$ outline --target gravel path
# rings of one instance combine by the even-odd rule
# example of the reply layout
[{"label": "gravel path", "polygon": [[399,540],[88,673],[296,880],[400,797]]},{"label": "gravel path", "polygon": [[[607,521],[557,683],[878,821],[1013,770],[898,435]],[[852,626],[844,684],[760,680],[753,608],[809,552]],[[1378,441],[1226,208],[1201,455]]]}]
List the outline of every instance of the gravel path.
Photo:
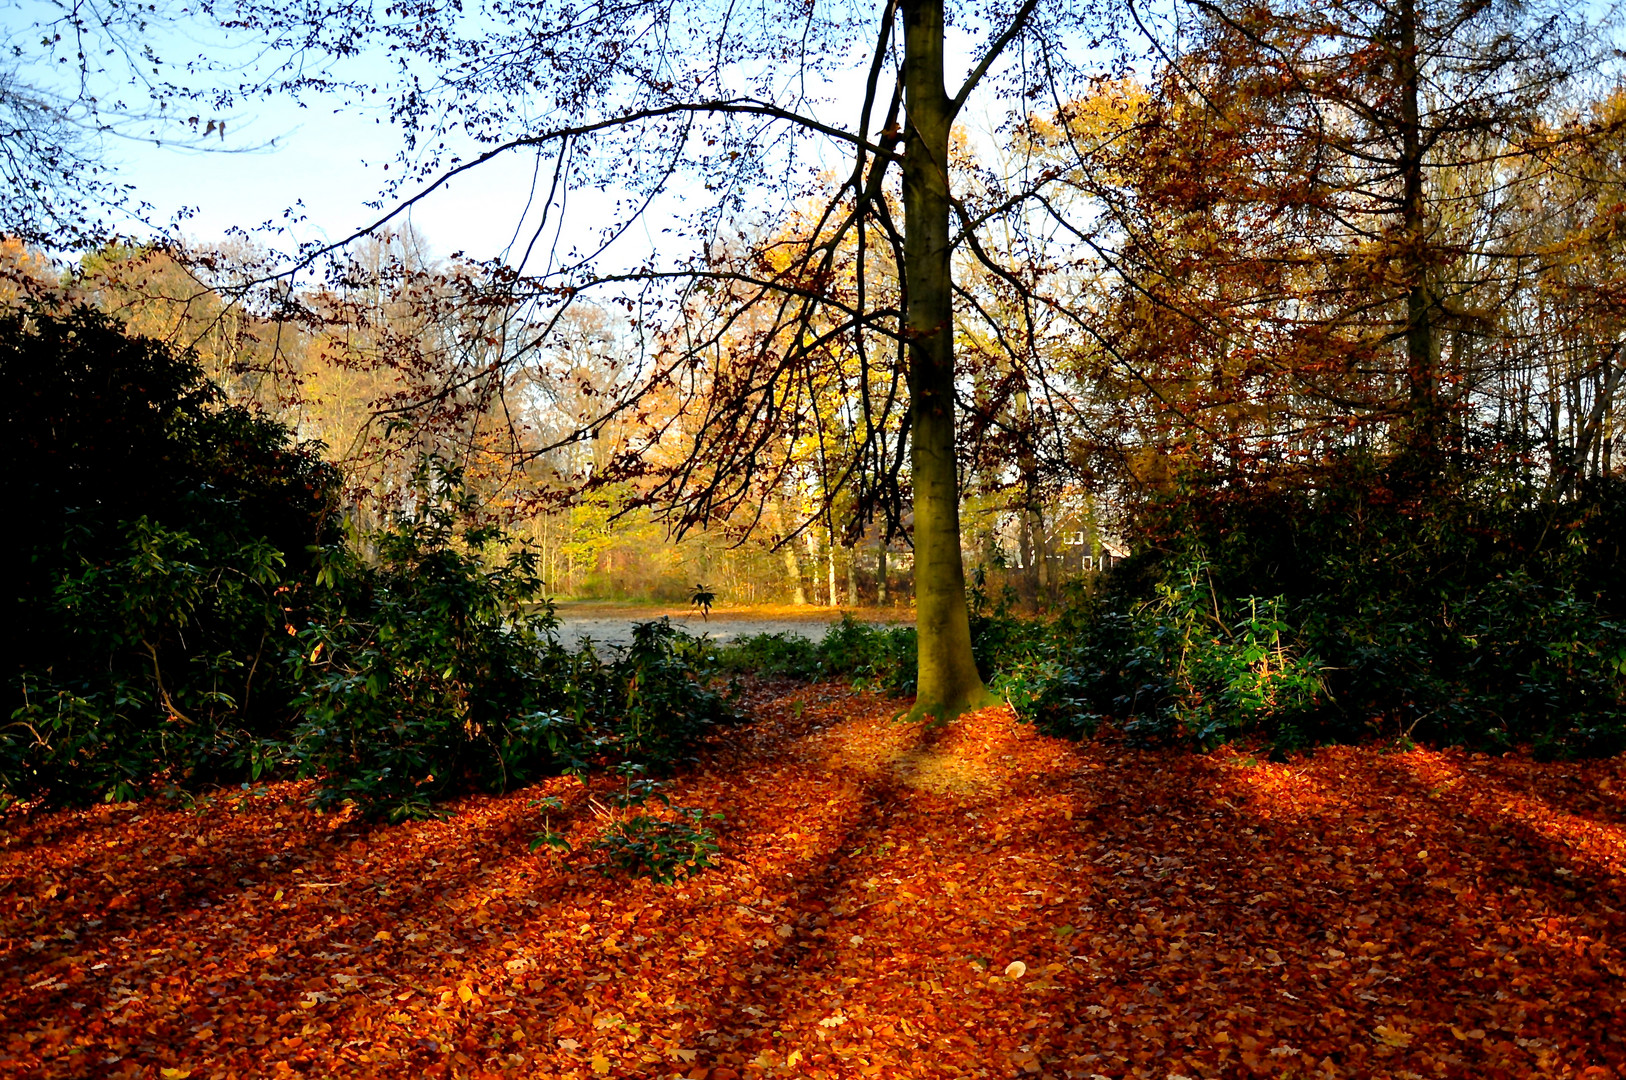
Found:
[{"label": "gravel path", "polygon": [[[671,608],[606,608],[592,605],[563,605],[558,609],[560,641],[568,647],[573,647],[589,636],[595,644],[628,645],[632,640],[632,624],[668,616],[676,626],[693,635],[707,634],[713,641],[724,643],[759,634],[795,634],[814,641],[820,640],[830,625],[839,621],[842,613],[839,609],[813,608],[791,614],[761,610],[713,611],[707,620],[696,611]],[[864,611],[856,613],[863,621],[877,624],[912,622],[912,612],[903,610],[895,612]]]}]

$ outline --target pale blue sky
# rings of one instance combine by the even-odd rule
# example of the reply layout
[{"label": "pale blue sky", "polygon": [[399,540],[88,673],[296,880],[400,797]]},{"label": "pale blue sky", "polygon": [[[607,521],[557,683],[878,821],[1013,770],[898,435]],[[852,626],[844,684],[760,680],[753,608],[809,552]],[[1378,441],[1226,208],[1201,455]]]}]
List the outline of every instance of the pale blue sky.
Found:
[{"label": "pale blue sky", "polygon": [[[203,150],[186,146],[184,140],[156,145],[149,139],[106,138],[105,159],[140,200],[153,204],[152,221],[166,222],[186,208],[193,214],[178,227],[183,236],[210,245],[237,228],[281,251],[300,243],[334,241],[377,219],[381,211],[371,205],[391,175],[398,175],[401,134],[382,110],[311,99],[302,106],[282,97],[248,103],[227,116],[225,140],[202,138]],[[512,241],[530,190],[534,157],[514,154],[480,166],[413,208],[406,219],[439,257],[460,251],[477,258],[497,256]],[[228,83],[265,64],[253,46],[182,24],[167,29],[156,51],[171,60],[204,53],[230,69]],[[711,198],[681,182],[618,246],[616,262],[634,262],[646,257],[688,199]],[[563,216],[566,247],[589,240],[595,227],[607,222],[614,194],[577,190]],[[55,0],[11,0],[0,15],[0,34],[19,42],[29,39],[34,25],[60,14]],[[860,64],[833,88],[825,114],[839,125],[853,122],[861,86]],[[363,56],[338,73],[367,83],[389,75],[379,59]],[[46,86],[65,68],[37,65],[20,69],[23,79]],[[109,92],[98,86],[95,91],[108,101]],[[283,232],[261,231],[268,224]]]},{"label": "pale blue sky", "polygon": [[[118,140],[108,142],[109,157],[118,163],[120,175],[166,219],[187,205],[197,213],[181,227],[187,236],[205,243],[220,239],[233,227],[253,231],[266,222],[287,229],[287,238],[267,236],[267,242],[282,247],[291,242],[335,240],[377,219],[381,211],[368,205],[399,166],[400,132],[384,117],[356,108],[298,108],[285,101],[266,101],[242,111],[228,125],[227,138],[215,147],[264,147],[233,152],[215,152]],[[441,256],[460,249],[478,257],[495,255],[509,240],[530,179],[529,161],[503,158],[471,172],[411,211],[407,219]],[[305,220],[291,220],[283,214],[291,205]]]},{"label": "pale blue sky", "polygon": [[[313,97],[302,104],[281,96],[250,100],[227,115],[225,140],[205,137],[203,150],[175,141],[108,137],[104,157],[139,200],[152,204],[151,220],[162,224],[188,208],[192,215],[176,227],[182,236],[201,245],[217,244],[237,229],[265,248],[281,252],[340,239],[377,220],[383,210],[372,205],[391,176],[399,175],[402,135],[381,106],[372,108]],[[530,195],[535,157],[517,153],[481,165],[426,199],[391,225],[410,225],[438,258],[460,252],[477,259],[499,257],[519,233],[516,250],[524,250],[542,210],[533,204],[526,222],[519,222]],[[694,242],[667,235],[685,211],[715,204],[716,195],[680,176],[599,264],[606,269],[640,265],[658,253],[657,263],[681,259]],[[208,56],[226,85],[258,79],[278,57],[263,55],[256,43],[177,21],[142,34],[172,64],[191,56]],[[574,189],[562,215],[555,207],[550,219],[564,226],[558,248],[593,247],[596,233],[611,222],[618,193]],[[821,117],[843,128],[856,122],[869,50],[859,41],[851,70],[809,93],[829,99],[817,107]],[[8,0],[0,10],[0,44],[29,42],[32,27],[58,17],[66,0]],[[964,120],[974,139],[989,140],[1013,103],[984,95],[970,101]],[[365,55],[342,62],[335,75],[356,83],[377,86],[393,74],[383,56]],[[970,67],[970,38],[951,29],[948,61],[951,89]],[[770,221],[789,206],[771,204],[767,185],[749,203],[744,228]],[[850,160],[847,148],[808,147],[814,161],[843,171]],[[19,72],[25,81],[46,86],[66,68],[36,64]],[[544,236],[526,270],[533,273],[545,267],[552,237]],[[130,79],[127,69],[102,76],[109,87]]]}]

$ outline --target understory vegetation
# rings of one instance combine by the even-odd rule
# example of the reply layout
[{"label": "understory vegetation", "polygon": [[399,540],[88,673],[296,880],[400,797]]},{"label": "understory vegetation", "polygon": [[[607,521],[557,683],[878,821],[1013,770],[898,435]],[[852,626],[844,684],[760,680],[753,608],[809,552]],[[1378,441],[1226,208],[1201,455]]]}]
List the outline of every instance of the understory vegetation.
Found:
[{"label": "understory vegetation", "polygon": [[[6,317],[2,377],[10,408],[8,497],[37,524],[10,560],[24,570],[10,610],[9,722],[0,732],[0,788],[10,800],[104,801],[274,776],[316,777],[315,804],[396,820],[429,816],[445,797],[597,769],[669,771],[712,731],[739,718],[733,684],[740,675],[841,680],[906,698],[915,692],[916,630],[842,619],[819,640],[766,634],[722,647],[661,621],[639,625],[628,648],[562,647],[534,551],[480,519],[455,467],[426,457],[386,527],[364,531],[340,519],[337,474],[286,428],[226,402],[193,361],[81,309]],[[974,653],[986,683],[1045,732],[1083,738],[1110,724],[1135,741],[1208,747],[1242,738],[1287,751],[1333,741],[1419,740],[1562,755],[1609,754],[1626,745],[1626,635],[1619,575],[1626,488],[1614,477],[1565,486],[1468,457],[1426,474],[1405,458],[1350,454],[1308,474],[1244,481],[1192,473],[1143,506],[1134,521],[1136,554],[1111,572],[1080,579],[1048,617],[1018,617],[1011,589],[992,596],[980,571],[970,591]],[[686,808],[668,807],[621,822],[602,841],[611,861],[666,879],[707,862],[710,832]]]},{"label": "understory vegetation", "polygon": [[365,814],[397,820],[430,815],[437,800],[467,790],[498,790],[549,775],[629,762],[662,770],[679,763],[710,727],[736,719],[703,648],[663,621],[640,626],[633,645],[604,656],[560,647],[533,553],[491,526],[466,526],[471,514],[456,469],[428,459],[387,528],[348,536],[337,517],[337,475],[285,428],[225,403],[194,362],[82,308],[65,315],[13,315],[0,324],[0,381],[8,407],[8,497],[37,523],[10,562],[26,570],[9,610],[8,724],[0,731],[0,790],[9,800],[122,801],[144,794],[280,775],[318,776],[317,806],[355,803]]},{"label": "understory vegetation", "polygon": [[[1611,755],[1626,747],[1626,625],[1619,567],[1626,526],[1626,484],[1613,477],[1589,481],[1561,498],[1529,476],[1497,470],[1491,461],[1461,460],[1441,479],[1424,485],[1404,458],[1351,455],[1314,474],[1243,485],[1196,474],[1144,508],[1135,524],[1138,553],[1112,571],[1074,584],[1058,611],[1045,620],[1018,617],[1010,591],[991,601],[978,583],[971,588],[973,644],[982,677],[1023,716],[1053,734],[1084,738],[1111,724],[1135,741],[1211,747],[1235,739],[1258,740],[1280,751],[1377,738],[1505,749],[1525,745],[1547,756]],[[800,677],[851,677],[856,685],[912,694],[913,630],[872,628],[847,619],[817,644],[781,636],[751,638],[724,650],[726,666]]]},{"label": "understory vegetation", "polygon": [[1546,755],[1613,754],[1626,745],[1626,643],[1619,568],[1626,484],[1603,477],[1562,496],[1487,459],[1458,461],[1445,478],[1424,483],[1404,458],[1350,455],[1311,477],[1239,486],[1197,475],[1142,514],[1139,553],[1057,622],[1056,676],[1027,708],[1045,730],[1082,736],[1113,720],[1136,738],[1214,743],[1255,736],[1283,750],[1377,737],[1504,749],[1525,744]]}]

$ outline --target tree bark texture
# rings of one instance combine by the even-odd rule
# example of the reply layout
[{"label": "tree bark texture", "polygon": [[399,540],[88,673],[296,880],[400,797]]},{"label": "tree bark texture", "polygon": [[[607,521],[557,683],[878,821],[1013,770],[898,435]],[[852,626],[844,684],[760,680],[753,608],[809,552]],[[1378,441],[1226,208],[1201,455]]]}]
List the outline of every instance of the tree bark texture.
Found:
[{"label": "tree bark texture", "polygon": [[972,652],[961,547],[954,407],[954,336],[947,163],[953,105],[944,88],[944,9],[941,0],[905,0],[902,6],[904,28],[905,150],[902,171],[905,230],[906,325],[911,424],[911,467],[914,497],[915,586],[918,635],[918,689],[914,713],[943,721],[992,701],[979,677]]},{"label": "tree bark texture", "polygon": [[1397,75],[1400,86],[1403,265],[1408,276],[1406,340],[1408,387],[1411,411],[1409,438],[1414,449],[1427,460],[1437,452],[1442,423],[1434,303],[1429,277],[1426,205],[1425,200],[1417,34],[1416,0],[1399,0],[1395,13],[1398,35]]},{"label": "tree bark texture", "polygon": [[877,587],[877,606],[886,606],[890,601],[888,586],[888,548],[886,543],[883,539],[878,548],[878,556],[876,581]]}]

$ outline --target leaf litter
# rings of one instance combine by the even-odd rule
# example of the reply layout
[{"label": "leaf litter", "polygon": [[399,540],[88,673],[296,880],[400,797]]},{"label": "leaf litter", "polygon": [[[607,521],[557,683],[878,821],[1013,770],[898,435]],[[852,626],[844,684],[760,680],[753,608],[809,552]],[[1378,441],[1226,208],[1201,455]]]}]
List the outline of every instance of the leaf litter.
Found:
[{"label": "leaf litter", "polygon": [[[595,873],[583,844],[596,827],[588,792],[572,779],[454,804],[445,820],[379,828],[306,808],[307,786],[287,782],[222,793],[191,808],[157,804],[9,814],[0,821],[0,1077],[488,1076],[749,1078],[766,1077],[1571,1077],[1594,1080],[1625,1075],[1626,759],[1558,764],[1426,749],[1332,748],[1280,765],[1228,748],[1206,755],[1050,740],[994,708],[937,730],[894,722],[898,702],[829,685],[751,684],[753,725],[727,733],[671,790],[685,804],[721,814],[722,866],[671,887]],[[575,853],[530,852],[538,798],[554,796]],[[601,802],[616,778],[592,781]]]}]

